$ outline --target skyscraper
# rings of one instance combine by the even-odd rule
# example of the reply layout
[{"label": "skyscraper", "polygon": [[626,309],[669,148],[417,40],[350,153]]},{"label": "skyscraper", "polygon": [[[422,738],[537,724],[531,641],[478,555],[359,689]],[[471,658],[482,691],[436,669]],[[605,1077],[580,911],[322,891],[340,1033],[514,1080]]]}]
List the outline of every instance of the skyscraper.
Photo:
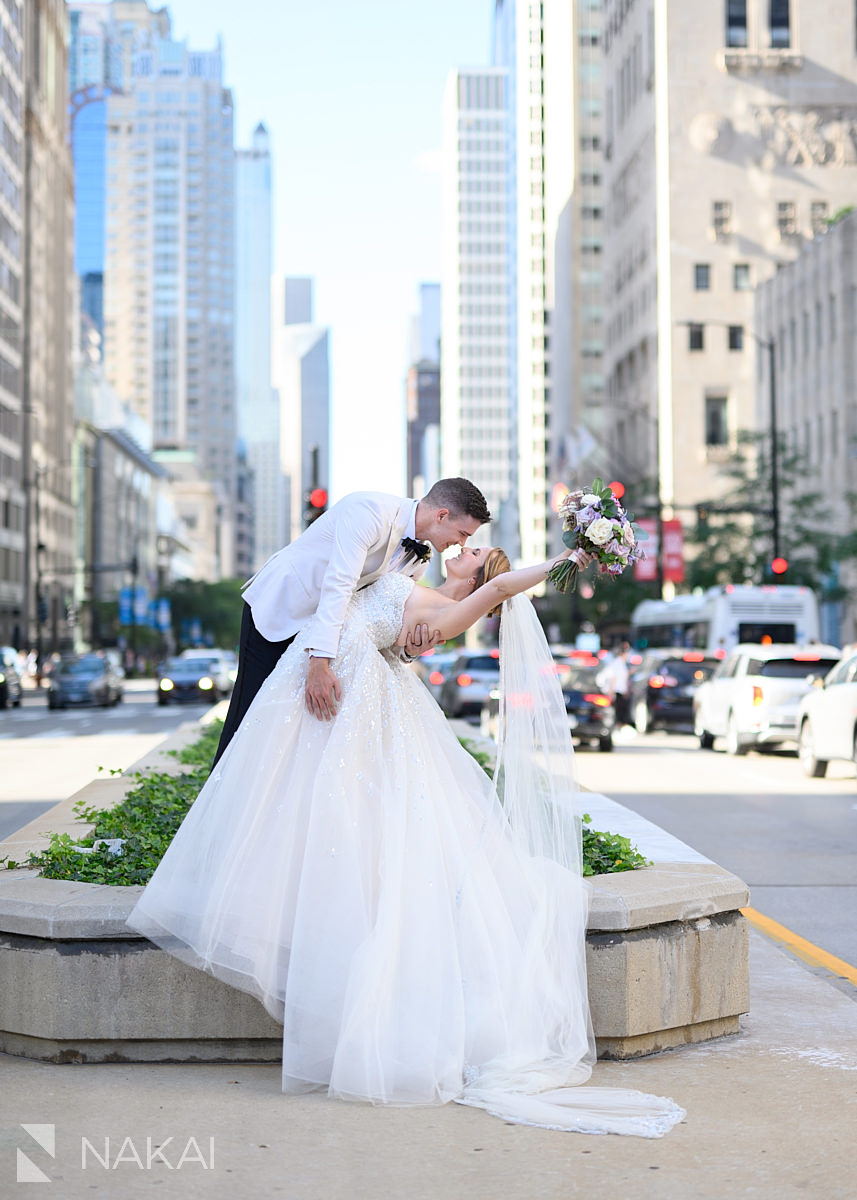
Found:
[{"label": "skyscraper", "polygon": [[[236,423],[234,385],[234,169],[232,97],[223,85],[221,48],[199,52],[172,40],[167,10],[151,11],[144,0],[116,0],[109,6],[73,4],[71,14],[77,18],[74,62],[79,106],[74,124],[82,131],[74,146],[83,175],[87,156],[99,167],[101,104],[106,124],[103,155],[105,180],[103,329],[105,378],[152,425],[154,449],[192,451],[203,478],[221,485],[226,523],[237,496]],[[221,564],[227,575],[234,567],[233,554],[221,538]],[[89,81],[96,63],[106,63],[103,80]],[[97,201],[93,209],[93,246],[99,241]],[[84,266],[85,236],[81,235],[79,265]],[[97,89],[89,103],[80,92],[89,87]]]},{"label": "skyscraper", "polygon": [[[500,516],[503,544],[513,559],[518,553],[516,512],[516,432],[511,397],[511,364],[509,350],[511,264],[509,250],[507,214],[510,180],[509,176],[507,72],[503,68],[461,69],[450,76],[445,99],[443,153],[443,263],[441,364],[441,473],[470,477],[481,489],[496,520]],[[476,541],[486,545],[490,533],[483,528]]]},{"label": "skyscraper", "polygon": [[0,213],[0,242],[2,257],[0,288],[0,642],[17,644],[24,635],[26,620],[25,573],[26,543],[25,481],[23,456],[22,371],[23,344],[24,180],[24,73],[23,16],[20,4],[0,5],[0,64],[4,85],[0,91],[0,109],[5,137],[0,142],[0,177],[5,202]]},{"label": "skyscraper", "polygon": [[[544,557],[558,525],[549,507],[556,454],[556,437],[570,403],[565,392],[557,402],[553,384],[554,342],[568,337],[571,266],[570,249],[574,155],[573,60],[572,3],[568,0],[495,0],[493,61],[507,70],[509,209],[509,245],[513,258],[508,284],[514,324],[510,341],[516,419],[518,498],[522,558],[532,562]],[[567,371],[560,385],[567,390],[572,382]]]},{"label": "skyscraper", "polygon": [[[441,290],[438,284],[424,283],[419,286],[420,305],[419,313],[411,319],[408,359],[409,364],[406,381],[407,459],[407,492],[408,496],[421,495],[434,480],[428,478],[430,459],[433,465],[437,458],[440,427],[440,346]],[[430,439],[433,444],[427,447],[426,439]]]},{"label": "skyscraper", "polygon": [[150,35],[169,36],[169,17],[165,8],[152,13],[144,0],[115,0],[111,3],[82,2],[69,5],[70,36],[69,57],[70,127],[74,165],[76,207],[75,240],[75,270],[80,280],[82,310],[103,335],[103,287],[105,251],[107,119],[107,99],[112,93],[124,90],[134,46],[145,43]]},{"label": "skyscraper", "polygon": [[280,404],[280,464],[288,483],[287,539],[294,540],[303,530],[304,495],[314,487],[330,487],[330,398],[329,333],[327,328],[313,323],[312,279],[275,276],[272,282],[272,373]]},{"label": "skyscraper", "polygon": [[[26,557],[24,637],[28,631],[38,645],[47,622],[52,646],[59,645],[65,624],[64,600],[70,583],[74,552],[74,513],[71,488],[71,448],[73,437],[72,335],[73,331],[73,243],[74,209],[72,167],[67,136],[68,13],[62,0],[31,0],[21,8],[11,2],[4,5],[5,16],[22,16],[24,67],[23,112],[19,121],[4,127],[4,148],[23,168],[24,253],[22,277],[4,260],[0,266],[1,321],[21,353],[22,469],[27,491],[28,553]],[[14,205],[19,192],[9,171],[3,187],[4,199]],[[6,382],[15,383],[18,374],[10,361]],[[4,95],[6,106],[18,94],[13,86]],[[13,37],[6,44],[7,55],[21,43]],[[16,228],[3,211],[9,236]],[[27,135],[20,141],[16,130],[24,128]]]},{"label": "skyscraper", "polygon": [[239,440],[252,474],[252,501],[255,536],[253,567],[258,566],[288,541],[286,526],[286,482],[280,463],[280,422],[279,401],[271,381],[271,321],[272,229],[271,225],[272,175],[269,135],[261,122],[255,129],[251,148],[236,150],[235,354],[236,393]]},{"label": "skyscraper", "polygon": [[[829,0],[821,20],[808,3],[761,5],[731,0],[698,7],[608,1],[604,8],[605,138],[605,281],[607,420],[617,451],[641,480],[659,469],[661,512],[687,522],[699,501],[711,499],[726,487],[721,468],[733,455],[738,431],[755,427],[754,378],[766,368],[753,323],[754,287],[770,278],[826,227],[835,210],[854,201],[857,172],[857,65],[854,52],[854,6],[844,0]],[[778,372],[792,369],[798,345],[817,325],[810,307],[775,328]]]}]

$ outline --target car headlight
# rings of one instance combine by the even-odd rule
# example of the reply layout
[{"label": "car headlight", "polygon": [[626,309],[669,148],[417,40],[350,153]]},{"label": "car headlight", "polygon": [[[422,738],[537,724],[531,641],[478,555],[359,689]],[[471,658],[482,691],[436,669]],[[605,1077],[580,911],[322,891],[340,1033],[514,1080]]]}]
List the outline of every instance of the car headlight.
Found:
[{"label": "car headlight", "polygon": [[160,690],[167,692],[174,689],[174,684],[172,680],[168,678],[164,678],[160,680],[159,686]]},{"label": "car headlight", "polygon": [[1,683],[5,682],[6,678],[4,673],[0,672],[0,683]]},{"label": "car headlight", "polygon": [[201,690],[210,690],[214,687],[213,681],[210,677],[204,676],[198,681],[198,685]]}]

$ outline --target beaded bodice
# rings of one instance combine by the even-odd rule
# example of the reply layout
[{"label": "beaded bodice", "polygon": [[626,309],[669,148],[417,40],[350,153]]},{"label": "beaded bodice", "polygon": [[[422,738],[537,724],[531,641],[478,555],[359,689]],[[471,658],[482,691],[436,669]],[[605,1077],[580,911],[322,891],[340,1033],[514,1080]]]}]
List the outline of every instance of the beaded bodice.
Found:
[{"label": "beaded bodice", "polygon": [[383,576],[369,586],[355,593],[349,605],[345,626],[353,633],[362,628],[373,643],[380,649],[391,647],[396,643],[402,624],[404,605],[414,585],[414,580],[395,571]]}]

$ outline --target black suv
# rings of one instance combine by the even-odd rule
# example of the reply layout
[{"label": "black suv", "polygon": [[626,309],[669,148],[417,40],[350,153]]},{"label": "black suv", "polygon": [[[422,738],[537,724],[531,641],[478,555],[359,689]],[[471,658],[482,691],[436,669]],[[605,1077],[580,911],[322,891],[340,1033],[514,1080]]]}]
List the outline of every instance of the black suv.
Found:
[{"label": "black suv", "polygon": [[631,718],[638,733],[645,733],[657,728],[693,727],[693,695],[697,687],[712,675],[720,660],[715,655],[699,650],[673,648],[645,651],[640,663],[631,673],[629,705]]}]

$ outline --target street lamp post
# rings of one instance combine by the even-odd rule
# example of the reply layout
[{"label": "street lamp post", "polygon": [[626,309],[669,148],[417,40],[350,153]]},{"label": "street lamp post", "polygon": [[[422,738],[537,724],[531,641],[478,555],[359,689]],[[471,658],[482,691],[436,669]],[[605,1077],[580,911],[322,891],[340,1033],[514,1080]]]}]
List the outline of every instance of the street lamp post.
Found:
[{"label": "street lamp post", "polygon": [[771,444],[771,500],[772,522],[772,561],[780,557],[780,523],[779,500],[778,455],[778,437],[775,370],[775,353],[776,345],[773,338],[763,340],[753,334],[759,344],[765,346],[768,354],[769,372],[769,412]]}]

